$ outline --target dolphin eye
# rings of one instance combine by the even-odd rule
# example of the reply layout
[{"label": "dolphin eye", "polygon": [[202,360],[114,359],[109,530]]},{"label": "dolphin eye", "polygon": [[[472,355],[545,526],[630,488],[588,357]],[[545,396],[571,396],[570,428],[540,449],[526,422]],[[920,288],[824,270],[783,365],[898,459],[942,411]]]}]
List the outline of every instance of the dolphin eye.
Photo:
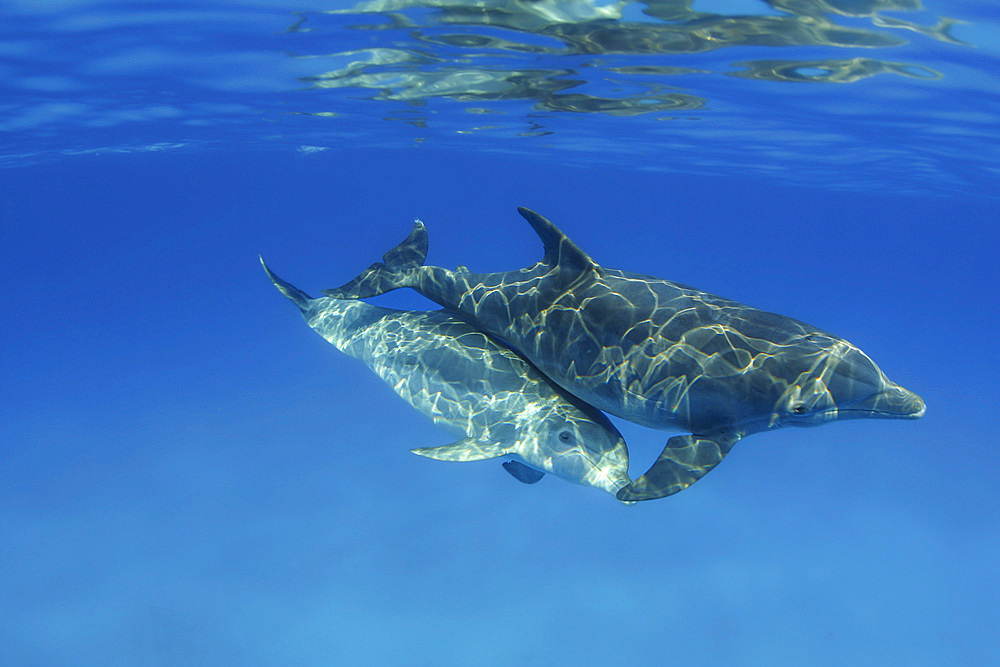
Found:
[{"label": "dolphin eye", "polygon": [[573,435],[570,431],[565,430],[560,432],[558,436],[559,440],[563,443],[569,443],[574,440]]},{"label": "dolphin eye", "polygon": [[791,408],[791,412],[797,415],[801,415],[807,413],[808,409],[805,404],[797,404]]}]

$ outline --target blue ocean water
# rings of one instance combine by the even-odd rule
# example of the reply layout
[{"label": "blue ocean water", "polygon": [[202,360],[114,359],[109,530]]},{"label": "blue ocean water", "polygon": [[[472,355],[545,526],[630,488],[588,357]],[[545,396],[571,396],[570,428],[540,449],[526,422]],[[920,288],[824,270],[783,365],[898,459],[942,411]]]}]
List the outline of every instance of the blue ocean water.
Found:
[{"label": "blue ocean water", "polygon": [[[994,665],[1000,662],[997,410],[997,268],[1000,156],[1000,15],[991,3],[918,0],[477,0],[170,0],[156,3],[9,0],[0,6],[0,252],[7,282],[0,322],[0,664],[21,667],[133,665],[529,665],[626,663],[728,665]],[[554,478],[522,486],[493,461],[442,464],[407,452],[452,440],[366,369],[313,334],[260,271],[258,252],[283,276],[312,295],[345,282],[402,239],[417,216],[428,225],[431,264],[492,272],[528,266],[542,247],[515,207],[546,214],[602,265],[659,276],[814,324],[857,343],[894,380],[922,395],[929,411],[920,421],[859,421],[752,435],[697,485],[669,498],[625,507],[606,494]],[[669,435],[619,421],[637,477],[655,459]],[[436,307],[407,289],[374,300],[400,309]]]}]

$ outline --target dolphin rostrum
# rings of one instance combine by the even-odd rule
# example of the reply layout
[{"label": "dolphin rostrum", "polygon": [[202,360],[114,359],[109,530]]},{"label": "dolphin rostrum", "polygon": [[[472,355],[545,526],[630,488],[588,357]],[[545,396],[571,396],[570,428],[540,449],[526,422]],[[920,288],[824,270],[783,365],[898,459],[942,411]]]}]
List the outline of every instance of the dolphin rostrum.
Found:
[{"label": "dolphin rostrum", "polygon": [[448,445],[410,450],[417,454],[438,460],[469,461],[506,456],[503,467],[521,482],[536,483],[546,472],[614,494],[629,484],[627,447],[622,436],[603,413],[579,401],[552,383],[518,355],[456,317],[445,312],[402,311],[378,307],[358,301],[346,301],[325,297],[314,299],[276,276],[260,259],[265,271],[280,292],[297,304],[310,327],[347,355],[362,360],[406,401],[439,424],[466,437]]},{"label": "dolphin rostrum", "polygon": [[811,426],[842,418],[918,418],[924,414],[924,402],[915,394],[891,382],[865,353],[849,342],[794,319],[749,307],[681,284],[598,265],[551,222],[524,207],[519,211],[542,239],[545,254],[540,262],[521,270],[485,274],[422,265],[427,252],[426,230],[419,220],[406,240],[352,281],[325,294],[339,298],[367,298],[401,287],[411,287],[489,334],[504,340],[556,383],[594,407],[642,425],[655,428],[682,428],[691,434],[671,437],[650,470],[617,494],[621,500],[645,500],[667,496],[687,488],[717,465],[743,436],[788,425]]}]

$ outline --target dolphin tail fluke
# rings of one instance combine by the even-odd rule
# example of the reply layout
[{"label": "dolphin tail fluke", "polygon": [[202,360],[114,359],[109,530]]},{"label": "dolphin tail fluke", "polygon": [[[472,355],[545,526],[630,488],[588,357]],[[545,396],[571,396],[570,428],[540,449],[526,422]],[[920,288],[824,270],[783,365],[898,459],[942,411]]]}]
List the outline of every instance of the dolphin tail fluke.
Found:
[{"label": "dolphin tail fluke", "polygon": [[740,437],[734,434],[716,434],[711,437],[692,435],[676,436],[669,439],[666,446],[660,456],[648,471],[629,486],[622,488],[617,494],[618,499],[626,502],[648,500],[665,497],[686,489],[714,468],[728,453]]},{"label": "dolphin tail fluke", "polygon": [[261,255],[259,257],[261,264],[267,275],[278,290],[297,305],[303,311],[307,310],[311,297],[297,288],[283,280],[271,271],[264,261]]},{"label": "dolphin tail fluke", "polygon": [[412,231],[405,240],[383,256],[383,262],[374,263],[358,276],[341,287],[322,291],[325,295],[340,299],[356,299],[373,297],[410,284],[412,270],[422,266],[426,258],[428,246],[426,228],[420,220],[416,220]]}]

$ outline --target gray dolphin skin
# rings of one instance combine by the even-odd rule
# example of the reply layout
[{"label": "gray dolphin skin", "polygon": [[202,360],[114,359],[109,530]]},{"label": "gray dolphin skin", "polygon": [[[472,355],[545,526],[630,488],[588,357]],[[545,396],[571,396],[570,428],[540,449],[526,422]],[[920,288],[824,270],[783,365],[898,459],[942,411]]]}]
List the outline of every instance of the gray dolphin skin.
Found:
[{"label": "gray dolphin skin", "polygon": [[261,259],[265,271],[279,291],[298,306],[309,326],[341,351],[362,361],[416,409],[464,438],[448,445],[410,450],[419,455],[445,461],[472,461],[504,456],[512,458],[502,466],[520,482],[537,482],[545,472],[614,494],[630,484],[626,441],[603,413],[566,394],[519,356],[461,320],[442,311],[402,311],[378,307],[358,301],[344,301],[326,297],[314,299],[273,274]]},{"label": "gray dolphin skin", "polygon": [[409,237],[352,281],[325,294],[339,298],[367,298],[401,287],[410,287],[510,345],[556,383],[596,408],[647,427],[691,431],[671,438],[650,470],[617,494],[620,500],[637,501],[664,497],[685,489],[715,467],[743,436],[784,426],[813,426],[844,418],[918,418],[924,414],[924,402],[915,394],[893,383],[860,349],[845,340],[794,319],[761,310],[662,279],[599,266],[546,218],[522,207],[518,210],[540,237],[544,246],[543,260],[519,271],[482,274],[423,265],[428,241],[423,223],[417,221]]}]

